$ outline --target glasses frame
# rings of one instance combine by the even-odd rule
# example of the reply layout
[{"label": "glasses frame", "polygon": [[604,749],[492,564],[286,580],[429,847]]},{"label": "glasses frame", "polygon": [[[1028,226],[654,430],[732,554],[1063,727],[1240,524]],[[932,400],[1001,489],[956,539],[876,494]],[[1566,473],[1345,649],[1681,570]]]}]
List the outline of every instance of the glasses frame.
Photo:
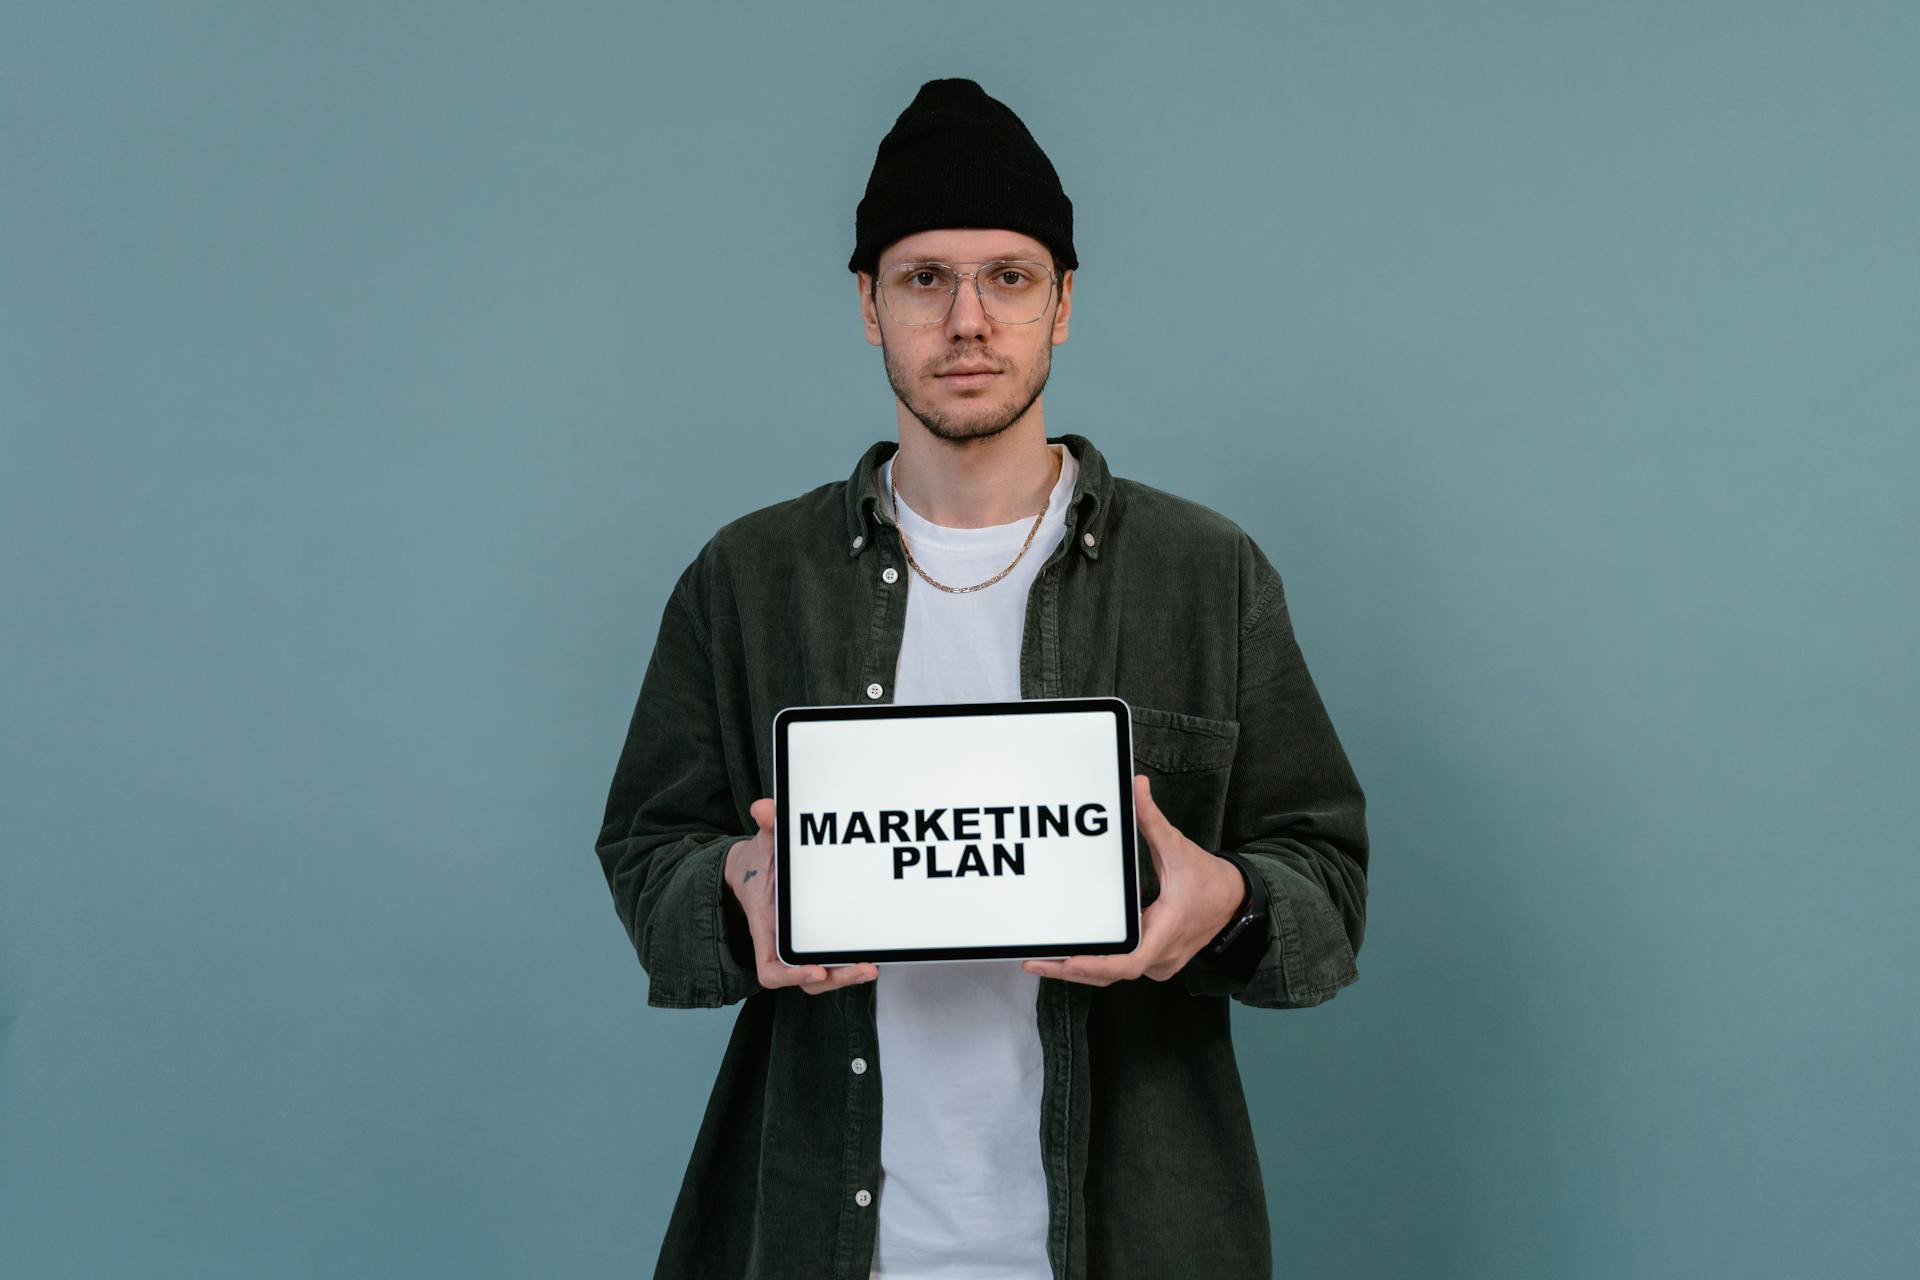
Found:
[{"label": "glasses frame", "polygon": [[[876,287],[889,316],[905,327],[931,327],[946,323],[951,314],[961,281],[971,279],[983,313],[996,323],[1014,325],[1035,323],[1044,318],[1046,309],[1058,289],[1060,275],[1055,269],[1032,259],[1003,258],[963,262],[912,259],[897,263],[875,274]],[[1049,278],[1049,292],[1040,305],[1041,313],[1030,320],[1022,321],[1001,320],[988,310],[978,277],[986,267],[1009,263],[1040,268]],[[920,322],[904,320],[893,312],[884,287],[884,276],[908,268],[941,267],[954,276],[947,307],[936,320]],[[962,265],[975,267],[974,271],[962,272],[955,269]]]}]

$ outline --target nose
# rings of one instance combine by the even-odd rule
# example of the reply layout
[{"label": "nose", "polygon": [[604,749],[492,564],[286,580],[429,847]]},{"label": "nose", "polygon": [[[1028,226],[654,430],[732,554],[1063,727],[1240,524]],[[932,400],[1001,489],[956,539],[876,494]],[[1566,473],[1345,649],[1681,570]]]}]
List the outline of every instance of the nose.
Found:
[{"label": "nose", "polygon": [[958,279],[951,309],[947,318],[946,330],[950,339],[962,339],[972,336],[983,338],[990,331],[991,321],[984,311],[974,277],[970,274]]}]

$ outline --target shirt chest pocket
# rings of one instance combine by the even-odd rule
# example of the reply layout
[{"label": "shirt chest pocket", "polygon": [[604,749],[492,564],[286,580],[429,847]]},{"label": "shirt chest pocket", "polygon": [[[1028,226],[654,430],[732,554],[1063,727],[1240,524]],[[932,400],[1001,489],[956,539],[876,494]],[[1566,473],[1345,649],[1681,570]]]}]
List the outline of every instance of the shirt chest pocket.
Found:
[{"label": "shirt chest pocket", "polygon": [[[1229,781],[1237,746],[1239,721],[1223,720],[1133,704],[1130,709],[1134,772],[1148,775],[1155,804],[1173,826],[1194,843],[1212,852],[1219,849]],[[1159,895],[1159,884],[1145,836],[1140,837],[1136,850],[1143,908]]]}]

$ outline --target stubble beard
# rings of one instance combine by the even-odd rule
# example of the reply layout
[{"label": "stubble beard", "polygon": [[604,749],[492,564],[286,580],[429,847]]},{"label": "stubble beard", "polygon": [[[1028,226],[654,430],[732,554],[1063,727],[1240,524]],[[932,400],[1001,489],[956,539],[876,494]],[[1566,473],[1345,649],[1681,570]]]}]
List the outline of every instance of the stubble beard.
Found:
[{"label": "stubble beard", "polygon": [[912,388],[909,371],[897,364],[892,350],[887,344],[883,330],[882,345],[887,378],[896,397],[925,429],[937,439],[961,445],[993,439],[1021,418],[1040,396],[1050,375],[1051,347],[1043,346],[1027,386],[1004,408],[960,406],[956,411],[942,410],[921,400]]}]

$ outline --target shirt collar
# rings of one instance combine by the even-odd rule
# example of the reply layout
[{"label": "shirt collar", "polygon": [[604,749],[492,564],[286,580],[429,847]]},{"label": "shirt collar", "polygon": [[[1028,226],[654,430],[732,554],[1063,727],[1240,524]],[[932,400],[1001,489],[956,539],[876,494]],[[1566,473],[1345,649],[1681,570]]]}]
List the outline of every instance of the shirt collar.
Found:
[{"label": "shirt collar", "polygon": [[[1070,433],[1045,438],[1048,444],[1062,443],[1073,455],[1079,467],[1066,515],[1067,531],[1074,545],[1092,561],[1099,558],[1104,520],[1110,505],[1112,478],[1101,455],[1089,439],[1081,435]],[[889,504],[881,482],[881,465],[899,449],[898,440],[878,440],[868,447],[855,466],[845,488],[846,531],[842,542],[849,556],[856,556],[873,544],[876,522],[894,526]]]}]

